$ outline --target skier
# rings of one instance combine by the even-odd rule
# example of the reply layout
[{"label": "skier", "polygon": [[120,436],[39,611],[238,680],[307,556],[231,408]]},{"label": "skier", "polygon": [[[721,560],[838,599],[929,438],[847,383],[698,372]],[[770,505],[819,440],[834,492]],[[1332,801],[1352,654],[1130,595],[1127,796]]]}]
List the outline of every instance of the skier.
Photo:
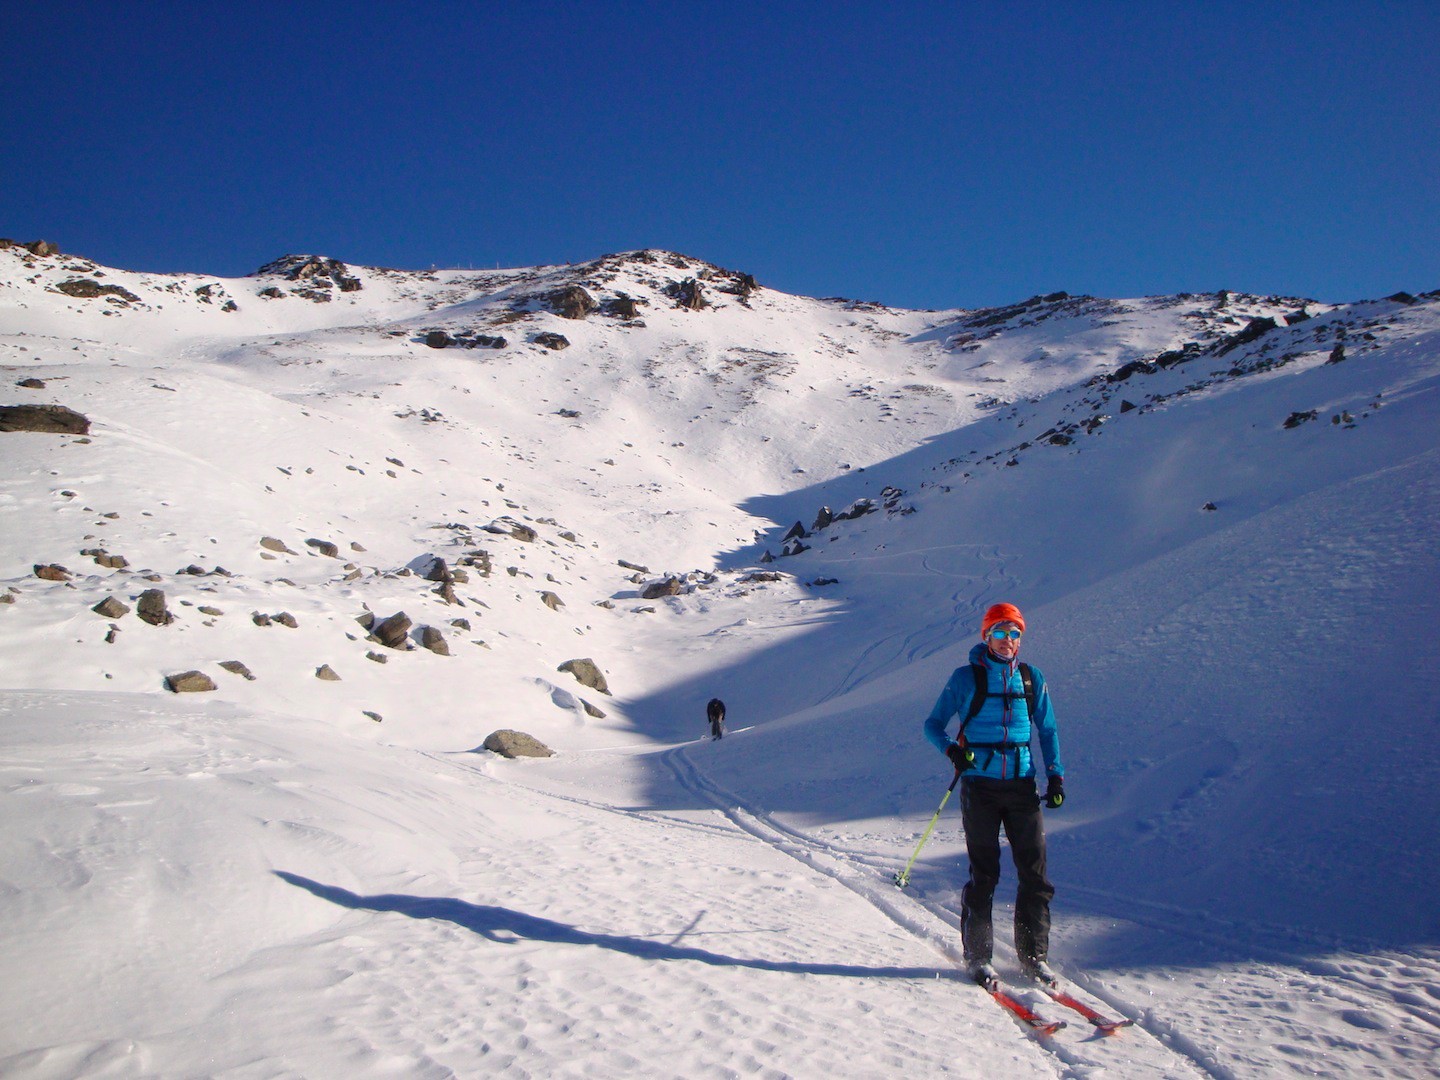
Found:
[{"label": "skier", "polygon": [[[1001,602],[990,607],[982,618],[981,643],[971,650],[969,663],[954,670],[923,727],[928,740],[947,755],[961,776],[961,805],[970,873],[962,892],[961,929],[966,967],[979,984],[990,985],[997,977],[992,964],[992,902],[1001,871],[1000,828],[1005,828],[1019,880],[1014,923],[1015,946],[1024,973],[1052,985],[1056,977],[1047,962],[1050,922],[1050,901],[1055,893],[1046,873],[1046,846],[1030,744],[1033,731],[1038,731],[1048,782],[1043,805],[1054,810],[1065,801],[1056,722],[1041,672],[1017,660],[1026,621],[1017,606]],[[946,735],[947,724],[957,715],[962,719],[956,740]]]},{"label": "skier", "polygon": [[711,739],[717,740],[723,737],[723,730],[725,714],[725,705],[719,698],[712,698],[707,705],[706,713],[710,728]]}]

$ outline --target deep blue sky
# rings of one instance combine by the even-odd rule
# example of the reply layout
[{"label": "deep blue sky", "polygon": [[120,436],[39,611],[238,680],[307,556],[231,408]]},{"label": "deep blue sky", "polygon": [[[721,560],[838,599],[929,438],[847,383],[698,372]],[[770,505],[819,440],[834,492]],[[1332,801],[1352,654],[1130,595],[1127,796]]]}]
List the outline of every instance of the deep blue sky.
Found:
[{"label": "deep blue sky", "polygon": [[248,2],[239,4],[0,1],[0,237],[54,239],[63,249],[126,268],[241,275],[286,252],[319,252],[352,262],[405,267],[522,265],[580,260],[635,247],[667,247],[755,274],[762,284],[809,295],[843,295],[913,307],[988,306],[1055,289],[1112,296],[1233,288],[1337,301],[1440,288],[1440,2],[962,3],[502,3]]}]

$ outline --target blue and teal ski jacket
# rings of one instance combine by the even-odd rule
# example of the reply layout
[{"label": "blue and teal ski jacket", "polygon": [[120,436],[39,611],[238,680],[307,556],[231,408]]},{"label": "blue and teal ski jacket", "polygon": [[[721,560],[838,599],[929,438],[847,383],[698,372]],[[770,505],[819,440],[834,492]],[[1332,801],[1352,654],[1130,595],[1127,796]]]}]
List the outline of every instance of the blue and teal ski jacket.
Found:
[{"label": "blue and teal ski jacket", "polygon": [[980,711],[964,730],[965,744],[1004,743],[1015,744],[1012,750],[974,748],[975,766],[961,774],[965,777],[985,776],[994,779],[1030,778],[1037,774],[1030,747],[1033,732],[1037,731],[1048,776],[1063,776],[1057,727],[1045,682],[1039,670],[1031,665],[1035,685],[1036,717],[1030,717],[1017,664],[999,661],[982,642],[971,649],[970,662],[954,671],[924,724],[925,737],[942,752],[957,741],[945,732],[950,722],[958,717],[962,721],[968,713],[974,690],[973,664],[980,664],[987,675],[987,695]]}]

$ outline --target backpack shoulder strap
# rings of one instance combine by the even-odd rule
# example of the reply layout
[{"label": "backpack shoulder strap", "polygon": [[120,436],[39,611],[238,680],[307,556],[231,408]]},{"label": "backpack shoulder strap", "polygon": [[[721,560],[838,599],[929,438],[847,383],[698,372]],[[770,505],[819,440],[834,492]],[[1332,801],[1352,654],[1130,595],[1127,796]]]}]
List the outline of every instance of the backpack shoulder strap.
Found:
[{"label": "backpack shoulder strap", "polygon": [[1033,721],[1037,711],[1038,690],[1037,681],[1034,676],[1033,670],[1028,663],[1020,662],[1017,666],[1023,685],[1028,717]]},{"label": "backpack shoulder strap", "polygon": [[988,677],[984,665],[972,662],[970,666],[972,674],[973,689],[971,701],[965,718],[959,731],[962,735],[967,725],[980,711],[983,706],[988,694]]}]

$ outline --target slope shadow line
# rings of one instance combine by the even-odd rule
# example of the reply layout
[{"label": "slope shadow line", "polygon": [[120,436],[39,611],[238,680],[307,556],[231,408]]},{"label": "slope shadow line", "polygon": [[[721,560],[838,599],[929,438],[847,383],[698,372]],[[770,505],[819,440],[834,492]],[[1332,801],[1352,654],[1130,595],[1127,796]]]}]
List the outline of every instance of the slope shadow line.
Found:
[{"label": "slope shadow line", "polygon": [[349,909],[401,914],[416,919],[447,921],[502,945],[524,940],[597,947],[647,960],[689,960],[721,967],[734,967],[783,973],[861,978],[959,980],[959,973],[942,967],[869,967],[858,965],[780,961],[735,957],[703,949],[633,936],[586,932],[563,922],[534,916],[500,906],[476,904],[456,899],[394,894],[363,896],[335,886],[326,885],[289,872],[276,870],[275,876],[318,897]]}]

